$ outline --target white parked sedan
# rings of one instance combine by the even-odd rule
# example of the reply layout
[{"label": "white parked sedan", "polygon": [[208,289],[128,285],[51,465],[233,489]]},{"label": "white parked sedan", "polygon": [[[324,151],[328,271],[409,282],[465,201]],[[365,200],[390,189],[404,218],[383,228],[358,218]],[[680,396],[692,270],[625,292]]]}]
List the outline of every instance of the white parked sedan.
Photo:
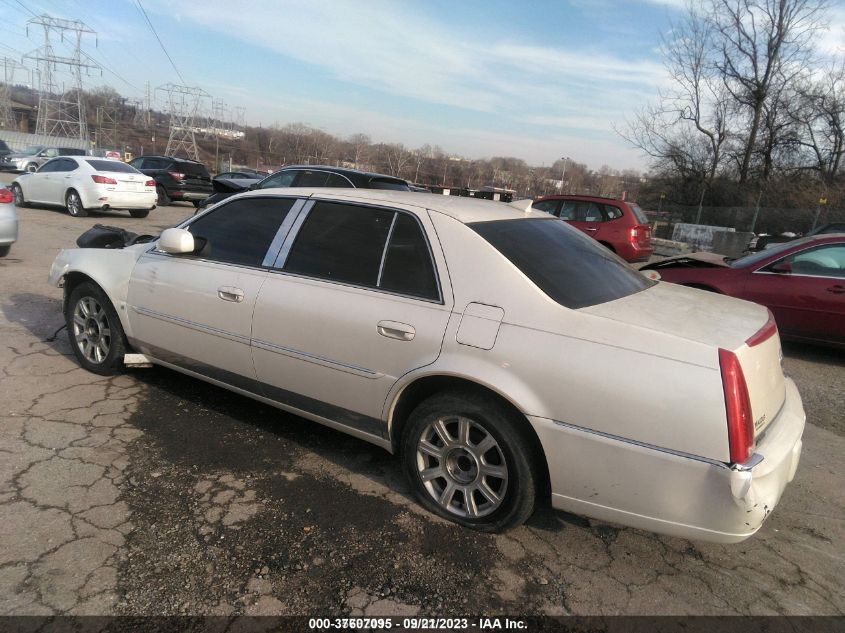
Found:
[{"label": "white parked sedan", "polygon": [[17,206],[22,207],[33,204],[64,206],[70,215],[83,218],[91,210],[127,209],[134,218],[145,218],[156,205],[157,195],[154,181],[131,166],[118,161],[101,158],[81,156],[61,156],[48,161],[35,172],[22,174],[14,180],[11,186]]},{"label": "white parked sedan", "polygon": [[359,437],[400,455],[408,480],[421,504],[440,516],[479,530],[498,531],[521,524],[548,490],[554,508],[678,536],[724,542],[741,541],[754,533],[779,500],[798,465],[805,417],[799,393],[781,369],[779,336],[766,309],[755,304],[647,279],[590,238],[548,215],[487,201],[391,191],[272,189],[236,195],[162,234],[158,241],[114,250],[80,249],[61,251],[53,265],[49,279],[65,289],[65,315],[72,347],[82,366],[103,375],[121,370],[126,362],[149,362],[169,367]]}]

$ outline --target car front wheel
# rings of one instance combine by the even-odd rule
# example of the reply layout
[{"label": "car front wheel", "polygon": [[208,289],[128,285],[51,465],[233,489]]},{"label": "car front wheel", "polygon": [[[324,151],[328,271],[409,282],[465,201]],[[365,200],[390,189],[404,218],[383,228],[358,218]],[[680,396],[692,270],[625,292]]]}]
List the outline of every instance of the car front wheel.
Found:
[{"label": "car front wheel", "polygon": [[74,217],[85,217],[88,215],[87,211],[84,207],[81,199],[78,193],[74,190],[69,190],[66,195],[65,201],[67,210],[70,215]]},{"label": "car front wheel", "polygon": [[25,167],[25,171],[29,173],[33,173],[37,171],[39,166],[35,163],[28,163]]},{"label": "car front wheel", "polygon": [[74,353],[81,365],[87,370],[100,375],[111,375],[122,370],[126,346],[124,333],[118,317],[109,299],[98,286],[90,282],[83,282],[73,289],[68,299],[65,316],[70,343]]},{"label": "car front wheel", "polygon": [[435,395],[421,403],[412,413],[405,427],[402,440],[402,460],[406,476],[419,502],[429,510],[453,522],[485,532],[501,532],[520,525],[532,514],[539,491],[535,452],[527,435],[513,415],[492,398],[471,392],[449,392]]}]

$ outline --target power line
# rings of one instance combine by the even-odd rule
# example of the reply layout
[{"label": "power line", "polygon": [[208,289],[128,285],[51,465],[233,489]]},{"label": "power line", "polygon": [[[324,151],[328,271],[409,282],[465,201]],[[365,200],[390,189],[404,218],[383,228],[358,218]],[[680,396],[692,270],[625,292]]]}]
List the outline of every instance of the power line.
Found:
[{"label": "power line", "polygon": [[184,79],[167,50],[151,22],[140,0],[136,0],[138,9],[139,9],[146,21],[151,31],[157,40],[179,78],[182,82],[182,84],[186,84]]},{"label": "power line", "polygon": [[25,5],[19,0],[15,0],[15,2],[27,12],[33,16],[33,17],[37,17],[37,14],[30,9],[30,8]]}]

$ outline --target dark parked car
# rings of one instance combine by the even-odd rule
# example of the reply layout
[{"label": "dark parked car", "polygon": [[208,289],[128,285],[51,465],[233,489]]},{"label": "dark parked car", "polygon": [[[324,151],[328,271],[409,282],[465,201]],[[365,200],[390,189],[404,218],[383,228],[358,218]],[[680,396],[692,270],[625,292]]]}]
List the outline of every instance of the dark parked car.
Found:
[{"label": "dark parked car", "polygon": [[155,180],[159,206],[169,205],[173,201],[185,201],[193,203],[195,207],[199,207],[202,201],[214,193],[210,175],[204,164],[196,161],[166,156],[142,156],[132,160],[129,164]]},{"label": "dark parked car", "polygon": [[532,209],[544,211],[556,216],[594,238],[628,262],[647,261],[653,252],[651,241],[651,227],[643,211],[634,203],[611,198],[568,194],[542,197],[532,204]]},{"label": "dark parked car", "polygon": [[215,182],[215,193],[200,206],[213,204],[240,191],[284,187],[324,187],[386,189],[404,191],[411,191],[408,181],[387,175],[330,166],[308,165],[296,165],[282,168],[264,179],[253,184],[240,187],[234,179],[227,179],[223,184],[225,188]]},{"label": "dark parked car", "polygon": [[735,260],[711,253],[696,253],[671,258],[643,266],[641,271],[658,271],[662,280],[741,298],[767,306],[772,312],[782,337],[845,347],[845,232],[802,238],[779,244]]}]

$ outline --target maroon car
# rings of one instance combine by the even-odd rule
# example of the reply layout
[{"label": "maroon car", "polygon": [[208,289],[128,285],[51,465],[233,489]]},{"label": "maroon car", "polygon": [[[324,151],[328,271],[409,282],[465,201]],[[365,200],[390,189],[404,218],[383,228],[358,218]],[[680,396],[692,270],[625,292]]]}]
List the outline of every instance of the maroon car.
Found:
[{"label": "maroon car", "polygon": [[541,197],[532,204],[533,209],[543,211],[556,216],[589,235],[629,262],[648,261],[653,252],[651,241],[651,227],[645,214],[636,203],[616,199],[584,195],[564,194]]},{"label": "maroon car", "polygon": [[658,271],[662,280],[733,296],[767,306],[773,314],[782,337],[845,347],[845,233],[808,237],[789,242],[737,259],[726,258],[712,253],[698,253],[670,258],[644,266],[640,269]]}]

